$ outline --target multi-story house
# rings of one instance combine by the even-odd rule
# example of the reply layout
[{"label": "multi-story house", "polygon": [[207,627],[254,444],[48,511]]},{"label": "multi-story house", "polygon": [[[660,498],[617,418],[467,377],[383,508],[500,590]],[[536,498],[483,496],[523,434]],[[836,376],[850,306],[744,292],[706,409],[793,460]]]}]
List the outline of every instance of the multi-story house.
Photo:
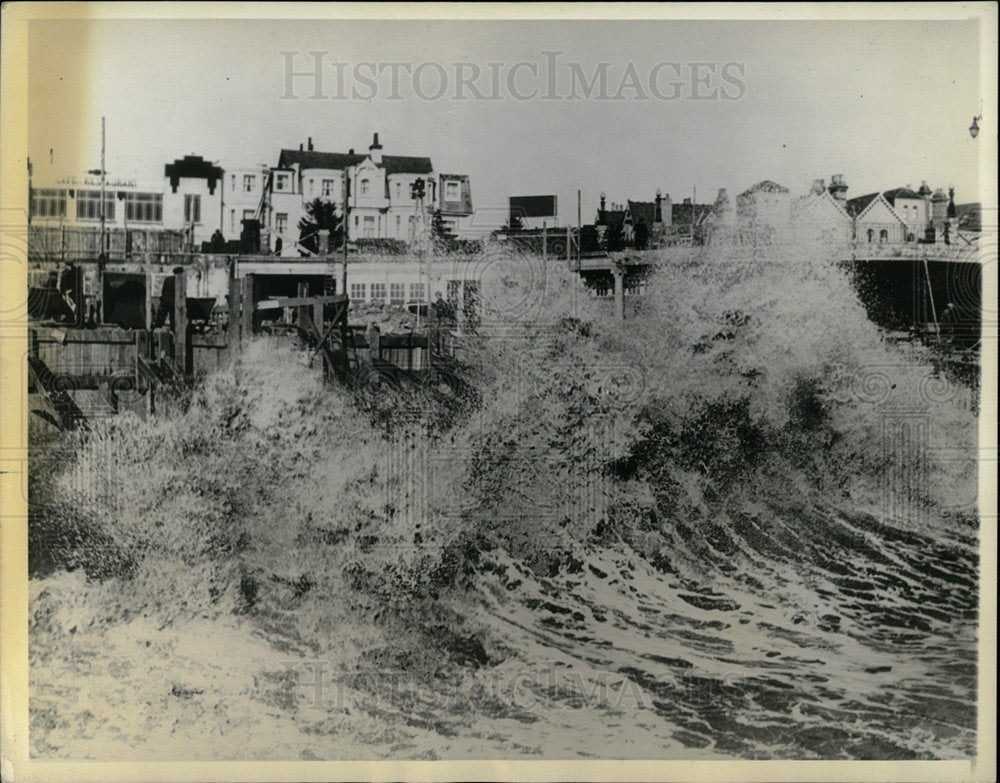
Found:
[{"label": "multi-story house", "polygon": [[227,240],[239,239],[243,232],[243,220],[260,220],[263,201],[264,187],[270,172],[267,166],[226,168],[223,179],[222,208],[222,232]]},{"label": "multi-story house", "polygon": [[[440,208],[446,222],[456,226],[461,218],[472,214],[471,191],[467,175],[435,175],[430,157],[384,155],[376,132],[367,154],[319,152],[313,149],[312,140],[297,150],[281,149],[277,166],[272,168],[266,183],[262,205],[262,221],[269,236],[269,249],[274,252],[277,239],[281,239],[281,256],[296,256],[300,254],[298,223],[307,215],[307,205],[317,199],[331,202],[342,216],[347,196],[348,239],[391,239],[414,241],[427,231],[430,215]],[[418,202],[411,196],[411,189],[416,180],[424,180],[423,213],[418,212]]]}]

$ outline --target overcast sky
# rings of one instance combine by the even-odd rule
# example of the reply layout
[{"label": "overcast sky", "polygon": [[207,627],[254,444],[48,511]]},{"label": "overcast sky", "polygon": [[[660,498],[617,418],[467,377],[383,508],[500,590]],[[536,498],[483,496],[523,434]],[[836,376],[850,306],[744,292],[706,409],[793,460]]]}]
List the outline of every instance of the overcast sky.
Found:
[{"label": "overcast sky", "polygon": [[[387,154],[431,156],[437,172],[470,174],[476,208],[497,207],[500,216],[509,195],[557,193],[563,223],[576,222],[576,190],[583,190],[584,222],[590,220],[602,189],[611,201],[651,200],[657,187],[677,201],[697,190],[698,201],[712,201],[721,186],[733,194],[766,177],[802,194],[813,179],[843,172],[853,196],[903,185],[955,186],[959,202],[977,199],[978,145],[966,130],[981,104],[979,30],[975,21],[743,22],[702,21],[402,22],[249,20],[123,21],[33,21],[29,41],[29,153],[34,161],[47,162],[50,147],[58,169],[68,174],[99,166],[101,115],[108,117],[107,167],[112,177],[144,179],[162,177],[164,163],[191,152],[228,166],[275,164],[281,147],[296,147],[310,135],[318,151],[366,150],[376,130]],[[319,52],[322,84],[310,75],[289,79],[287,70],[313,71],[311,52]]]}]

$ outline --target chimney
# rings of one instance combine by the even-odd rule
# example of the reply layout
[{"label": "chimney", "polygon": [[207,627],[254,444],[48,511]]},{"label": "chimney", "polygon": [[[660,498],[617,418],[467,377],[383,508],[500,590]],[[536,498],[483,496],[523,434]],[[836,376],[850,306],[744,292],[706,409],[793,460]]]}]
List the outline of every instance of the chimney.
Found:
[{"label": "chimney", "polygon": [[372,160],[376,165],[380,165],[382,162],[382,147],[379,141],[378,134],[376,131],[373,135],[373,141],[369,148],[370,156]]},{"label": "chimney", "polygon": [[949,187],[949,200],[947,208],[947,217],[950,219],[954,219],[957,215],[957,209],[954,200],[954,195],[955,191],[954,187]]},{"label": "chimney", "polygon": [[312,139],[311,137],[308,137],[307,143],[307,147],[308,151],[313,151],[314,149]]},{"label": "chimney", "polygon": [[824,192],[825,188],[825,181],[821,178],[813,180],[812,189],[812,193],[815,195],[820,195]]},{"label": "chimney", "polygon": [[606,198],[605,194],[603,191],[600,196],[600,208],[601,212],[605,212]]},{"label": "chimney", "polygon": [[350,148],[348,154],[352,156],[356,153],[355,152],[354,148]]},{"label": "chimney", "polygon": [[299,146],[299,151],[303,151],[303,145],[301,142]]},{"label": "chimney", "polygon": [[683,200],[683,204],[686,205],[691,205],[692,202],[690,197],[685,197]]},{"label": "chimney", "polygon": [[843,174],[835,174],[831,176],[831,183],[828,190],[835,199],[841,202],[846,201],[846,193],[848,189],[848,186],[844,180]]}]

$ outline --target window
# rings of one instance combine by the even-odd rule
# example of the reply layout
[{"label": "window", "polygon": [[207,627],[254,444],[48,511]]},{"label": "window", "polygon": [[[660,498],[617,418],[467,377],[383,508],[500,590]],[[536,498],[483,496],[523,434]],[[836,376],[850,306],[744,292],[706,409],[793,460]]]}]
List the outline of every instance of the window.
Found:
[{"label": "window", "polygon": [[185,223],[194,223],[196,224],[201,222],[200,203],[200,195],[186,194],[184,198],[184,217]]},{"label": "window", "polygon": [[360,183],[360,195],[364,196],[368,195],[370,190],[370,182],[367,178],[363,178]]},{"label": "window", "polygon": [[374,216],[364,216],[363,236],[367,238],[373,238],[375,235],[375,220]]},{"label": "window", "polygon": [[888,241],[888,231],[885,229],[881,229],[879,235],[879,242],[880,244],[884,243]]},{"label": "window", "polygon": [[[76,219],[87,220],[97,220],[101,218],[100,191],[81,190],[77,192],[76,211]],[[115,199],[113,195],[105,192],[105,220],[115,220]]]},{"label": "window", "polygon": [[366,297],[366,283],[351,283],[350,290],[350,300],[364,301]]},{"label": "window", "polygon": [[255,210],[249,209],[244,209],[243,212],[243,221],[252,220],[254,219],[256,214]]},{"label": "window", "polygon": [[288,173],[277,173],[275,177],[275,190],[283,192],[290,189],[290,179]]},{"label": "window", "polygon": [[458,201],[460,198],[460,183],[456,181],[447,181],[445,187],[445,201]]},{"label": "window", "polygon": [[230,213],[230,235],[234,235],[237,233],[236,216],[236,210],[231,208]]},{"label": "window", "polygon": [[251,193],[255,188],[255,175],[243,175],[243,193]]},{"label": "window", "polygon": [[30,211],[33,217],[66,217],[66,189],[31,189]]},{"label": "window", "polygon": [[412,302],[423,302],[425,298],[424,291],[424,283],[411,283],[409,286],[409,300]]},{"label": "window", "polygon": [[235,193],[236,191],[236,175],[232,173],[231,178],[231,184],[230,191]]},{"label": "window", "polygon": [[275,231],[279,234],[284,234],[287,232],[288,222],[288,217],[287,213],[277,213],[275,216]]},{"label": "window", "polygon": [[867,239],[870,244],[874,241],[874,229],[868,229],[867,232]]},{"label": "window", "polygon": [[147,193],[127,193],[125,199],[125,220],[133,222],[140,222],[155,223],[162,222],[163,204],[163,194]]},{"label": "window", "polygon": [[385,283],[372,283],[371,288],[371,300],[374,302],[384,302],[386,297],[386,288]]},{"label": "window", "polygon": [[401,234],[401,216],[396,214],[395,219],[395,225],[396,233],[397,237]]},{"label": "window", "polygon": [[397,305],[401,305],[405,303],[405,284],[401,283],[390,283],[390,304]]},{"label": "window", "polygon": [[324,197],[334,197],[335,185],[336,181],[333,179],[322,179],[322,188],[321,195]]}]

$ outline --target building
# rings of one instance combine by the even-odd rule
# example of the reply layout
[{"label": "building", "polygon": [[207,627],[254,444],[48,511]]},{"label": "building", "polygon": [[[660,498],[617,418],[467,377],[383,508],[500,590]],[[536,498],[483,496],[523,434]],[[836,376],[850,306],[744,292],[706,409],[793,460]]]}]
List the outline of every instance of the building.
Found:
[{"label": "building", "polygon": [[658,190],[654,201],[644,202],[629,200],[624,204],[612,203],[611,208],[607,209],[606,197],[603,192],[600,197],[600,205],[595,220],[599,242],[606,242],[605,237],[610,233],[614,235],[620,233],[621,241],[630,245],[636,242],[637,226],[645,226],[639,232],[640,236],[644,234],[648,241],[658,241],[665,227],[673,222],[672,204],[669,195],[665,196]]},{"label": "building", "polygon": [[792,234],[800,239],[817,240],[830,243],[849,243],[853,237],[853,222],[845,208],[845,202],[842,195],[846,193],[847,187],[841,175],[834,175],[834,182],[828,189],[822,179],[815,180],[809,193],[793,200],[791,206],[791,224]]},{"label": "building", "polygon": [[736,213],[738,218],[744,221],[772,226],[782,226],[787,224],[791,217],[791,198],[789,189],[770,180],[764,180],[752,186],[738,195],[736,201]]},{"label": "building", "polygon": [[[433,212],[440,209],[447,224],[457,227],[461,219],[472,214],[471,188],[468,176],[459,174],[436,175],[429,157],[385,155],[376,132],[367,153],[357,153],[351,148],[346,154],[315,151],[311,139],[297,150],[282,149],[276,166],[270,169],[264,188],[261,206],[261,221],[270,251],[275,252],[276,240],[281,239],[281,256],[297,256],[307,251],[299,245],[299,221],[307,216],[307,205],[317,198],[332,203],[343,216],[346,192],[348,213],[348,238],[352,241],[363,239],[391,239],[411,242],[421,237]],[[410,189],[419,181],[423,182],[424,206],[422,215]]]},{"label": "building", "polygon": [[113,240],[121,245],[121,237],[152,232],[180,232],[187,247],[200,247],[201,242],[208,242],[220,228],[223,169],[197,155],[188,155],[165,165],[163,178],[158,180],[142,180],[106,175],[104,179],[104,206],[102,211],[100,171],[79,174],[60,172],[51,165],[43,167],[29,164],[29,225],[38,229],[56,229],[81,234],[90,233],[99,238],[95,247],[99,250],[102,225],[106,235],[104,247],[109,248]]},{"label": "building", "polygon": [[223,179],[222,212],[222,232],[227,240],[238,240],[243,234],[245,221],[249,220],[260,221],[263,202],[264,187],[269,175],[269,168],[261,165],[256,167],[226,167]]}]

